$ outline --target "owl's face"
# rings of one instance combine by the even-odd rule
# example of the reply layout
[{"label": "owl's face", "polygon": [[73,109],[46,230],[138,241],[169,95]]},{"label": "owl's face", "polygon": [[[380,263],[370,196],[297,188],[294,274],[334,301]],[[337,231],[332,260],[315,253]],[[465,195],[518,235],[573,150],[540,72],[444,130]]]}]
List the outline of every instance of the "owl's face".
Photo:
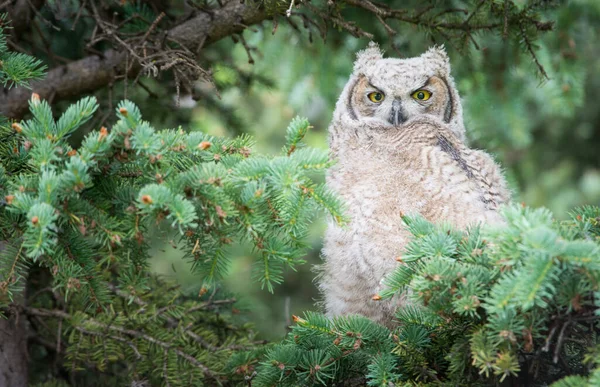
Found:
[{"label": "owl's face", "polygon": [[356,62],[354,71],[355,81],[349,92],[347,104],[349,114],[353,119],[368,118],[380,120],[391,126],[398,126],[409,120],[425,115],[434,116],[447,123],[453,119],[458,101],[454,101],[454,96],[450,84],[454,87],[453,81],[449,77],[449,62],[444,50],[439,48],[431,49],[419,57],[405,59],[383,58],[378,48],[372,47],[360,53]]},{"label": "owl's face", "polygon": [[436,116],[448,122],[451,111],[451,96],[444,80],[438,76],[432,75],[407,73],[405,64],[397,63],[384,73],[370,76],[364,75],[360,77],[352,93],[352,106],[358,116],[376,118],[397,126],[412,118],[427,114]]}]

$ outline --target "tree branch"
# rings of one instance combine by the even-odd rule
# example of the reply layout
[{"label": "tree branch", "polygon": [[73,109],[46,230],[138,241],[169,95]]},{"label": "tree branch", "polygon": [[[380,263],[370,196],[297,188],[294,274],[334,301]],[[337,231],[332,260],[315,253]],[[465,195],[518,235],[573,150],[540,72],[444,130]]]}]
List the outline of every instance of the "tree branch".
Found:
[{"label": "tree branch", "polygon": [[[118,326],[103,323],[88,317],[85,321],[85,323],[97,328],[103,328],[106,332],[110,331],[134,338],[144,340],[149,343],[162,347],[165,351],[172,351],[176,354],[201,370],[209,378],[216,380],[217,376],[206,366],[194,357],[169,343],[162,341],[143,332]],[[22,307],[24,313],[35,316],[60,318],[61,319],[69,320],[73,317],[65,312],[57,310],[48,310],[29,307]],[[88,330],[81,326],[72,327],[85,335],[104,336],[108,334]],[[127,339],[119,338],[118,341],[127,343]],[[139,356],[137,348],[133,351]],[[111,339],[115,336],[109,336]]]},{"label": "tree branch", "polygon": [[[32,90],[38,94],[44,99],[52,97],[54,101],[75,97],[83,94],[92,92],[110,84],[119,76],[136,77],[142,70],[141,64],[129,57],[129,66],[127,66],[127,51],[110,49],[100,55],[93,55],[53,69],[48,74],[45,79],[32,83],[31,90],[21,87],[10,90],[4,89],[4,93],[0,93],[0,113],[10,118],[21,119],[28,110],[28,103]],[[215,10],[209,14],[203,13],[173,28],[166,33],[166,39],[182,46],[193,52],[197,52],[198,43],[209,44],[231,35],[241,33],[246,26],[256,24],[261,22],[269,17],[266,11],[262,8],[248,4],[243,4],[238,1],[231,1],[223,7]]]},{"label": "tree branch", "polygon": [[[228,36],[240,35],[249,26],[270,18],[267,10],[253,2],[236,0],[220,1],[220,7],[203,10],[195,17],[158,35],[155,30],[160,17],[150,25],[146,34],[128,35],[118,32],[118,25],[103,19],[96,7],[91,3],[92,16],[96,21],[96,27],[88,47],[91,52],[95,44],[102,41],[112,42],[114,48],[50,70],[46,79],[32,84],[33,90],[43,98],[55,101],[89,93],[123,79],[132,79],[134,84],[143,75],[172,70],[179,96],[179,85],[186,87],[199,78],[210,79],[210,74],[196,63],[198,53],[206,45]],[[530,35],[521,34],[526,46],[543,75],[547,77],[534,52],[532,42],[539,33],[552,29],[552,23],[539,20],[533,5],[521,11],[505,7],[498,7],[492,2],[480,1],[471,9],[461,9],[449,8],[433,14],[429,12],[435,8],[431,4],[419,10],[397,9],[383,3],[370,0],[343,0],[349,7],[359,9],[374,16],[384,28],[393,45],[393,36],[399,32],[390,22],[418,26],[441,36],[451,45],[454,41],[472,42],[478,48],[473,36],[475,32],[486,32],[501,31],[504,35],[511,28],[531,28]],[[336,7],[321,8],[308,2],[300,2],[301,7],[308,11],[308,15],[294,10],[286,19],[293,28],[299,30],[293,19],[300,16],[309,34],[310,40],[313,27],[325,38],[326,26],[331,23],[357,37],[373,38],[373,34],[360,28],[355,22],[346,20]],[[20,119],[26,114],[31,90],[24,87],[0,92],[0,112],[10,118]],[[490,17],[484,21],[479,21],[473,16],[490,12]],[[239,39],[250,54],[250,49],[242,38]],[[315,20],[323,20],[322,27]]]}]

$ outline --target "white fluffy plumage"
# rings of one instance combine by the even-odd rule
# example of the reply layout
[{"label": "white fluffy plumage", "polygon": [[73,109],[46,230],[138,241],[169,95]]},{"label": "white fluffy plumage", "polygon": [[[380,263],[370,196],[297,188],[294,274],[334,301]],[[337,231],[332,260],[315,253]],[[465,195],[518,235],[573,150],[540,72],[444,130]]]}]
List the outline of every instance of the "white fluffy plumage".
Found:
[{"label": "white fluffy plumage", "polygon": [[[386,301],[372,300],[380,292],[382,279],[395,268],[410,237],[403,224],[401,214],[419,213],[431,222],[448,222],[463,229],[475,223],[503,223],[497,209],[511,198],[500,168],[487,153],[467,147],[460,99],[450,72],[449,60],[443,48],[433,47],[419,57],[406,59],[384,58],[378,47],[372,43],[367,49],[358,53],[353,72],[338,101],[329,130],[329,142],[332,155],[338,162],[328,171],[327,184],[346,202],[350,223],[342,228],[333,223],[328,225],[323,250],[324,263],[319,281],[326,311],[331,316],[353,314],[361,314],[387,326],[393,326],[393,315],[396,308],[406,303],[406,296]],[[430,96],[425,102],[416,98],[419,90],[426,90]],[[383,93],[383,101],[370,101],[369,93]]]}]

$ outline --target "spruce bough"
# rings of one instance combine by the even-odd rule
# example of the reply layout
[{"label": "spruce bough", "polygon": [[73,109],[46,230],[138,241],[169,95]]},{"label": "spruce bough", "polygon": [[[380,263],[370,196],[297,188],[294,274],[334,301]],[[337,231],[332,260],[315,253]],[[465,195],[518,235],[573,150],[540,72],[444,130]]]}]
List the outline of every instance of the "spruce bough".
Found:
[{"label": "spruce bough", "polygon": [[[35,356],[54,357],[79,383],[87,383],[92,377],[91,367],[101,372],[103,383],[148,382],[155,384],[224,383],[224,365],[231,352],[254,347],[253,332],[231,316],[233,300],[217,290],[219,281],[228,272],[227,247],[238,240],[252,243],[258,254],[254,270],[256,281],[269,290],[282,281],[283,268],[302,263],[307,227],[318,209],[328,211],[336,221],[344,222],[341,205],[322,183],[316,183],[311,176],[331,165],[327,152],[305,147],[301,141],[310,126],[305,119],[294,119],[287,130],[287,142],[278,157],[252,155],[252,140],[246,136],[229,140],[180,129],[158,131],[144,121],[138,108],[127,100],[117,106],[117,122],[111,127],[92,131],[76,146],[68,138],[91,119],[98,106],[95,98],[87,97],[72,105],[55,121],[49,104],[33,93],[30,103],[31,119],[5,126],[0,134],[8,144],[0,172],[4,201],[0,215],[0,229],[6,245],[0,255],[0,307],[5,314],[27,317],[38,345],[31,350]],[[185,294],[148,272],[149,234],[159,223],[167,223],[178,236],[183,258],[190,260],[199,280],[197,297]],[[27,288],[28,299],[19,299]]]},{"label": "spruce bough", "polygon": [[575,210],[569,221],[556,222],[548,210],[514,206],[504,209],[507,226],[492,229],[475,227],[463,232],[446,225],[434,225],[418,216],[403,216],[404,222],[414,237],[396,270],[385,279],[386,290],[380,296],[387,299],[408,291],[414,305],[397,310],[398,329],[390,331],[362,317],[354,316],[330,319],[321,314],[310,312],[294,319],[296,323],[285,340],[272,346],[264,353],[251,352],[235,355],[229,365],[235,370],[253,370],[257,375],[252,386],[353,385],[387,386],[392,385],[495,385],[510,380],[520,385],[593,386],[600,385],[600,358],[597,340],[598,306],[598,281],[600,277],[600,208],[588,206]]}]

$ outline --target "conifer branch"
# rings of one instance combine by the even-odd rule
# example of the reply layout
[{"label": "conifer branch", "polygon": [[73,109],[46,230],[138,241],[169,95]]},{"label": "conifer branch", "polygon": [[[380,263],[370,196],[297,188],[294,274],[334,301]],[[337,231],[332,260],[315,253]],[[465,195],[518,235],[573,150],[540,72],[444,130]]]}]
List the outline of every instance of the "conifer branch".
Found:
[{"label": "conifer branch", "polygon": [[[125,76],[130,79],[135,78],[143,69],[142,62],[129,59],[130,49],[122,50],[112,49],[97,55],[93,55],[64,65],[51,70],[43,81],[33,83],[32,88],[43,99],[53,98],[54,101],[92,92],[113,82],[120,76]],[[171,41],[196,53],[197,43],[209,44],[231,35],[240,33],[245,29],[245,25],[253,25],[261,22],[269,17],[266,11],[260,7],[235,1],[230,1],[223,7],[209,13],[202,13],[192,19],[174,27],[166,33],[165,38]],[[27,112],[31,92],[23,88],[17,88],[0,94],[0,113],[8,117],[19,119]]]},{"label": "conifer branch", "polygon": [[[188,327],[184,330],[185,334],[189,336],[197,342],[204,348],[212,352],[224,350],[245,350],[249,347],[238,345],[229,345],[225,347],[218,347],[211,344],[200,336],[192,331]],[[186,311],[186,315],[205,308],[210,305],[223,305],[236,302],[236,299],[214,300],[212,299],[193,307]],[[108,288],[116,294],[126,299],[130,299],[132,296],[121,290],[112,284],[107,284]],[[176,327],[180,325],[180,321],[173,317],[167,316],[165,319],[171,327]],[[136,304],[143,307],[148,307],[147,303],[137,296],[133,296],[133,299]],[[168,307],[163,307],[154,314],[159,317]]]},{"label": "conifer branch", "polygon": [[[154,344],[163,348],[167,351],[171,351],[195,366],[200,369],[209,378],[216,380],[217,376],[207,367],[192,356],[166,342],[160,340],[145,333],[138,331],[121,327],[111,324],[105,324],[87,316],[83,322],[102,329],[119,333],[131,337],[145,340],[149,343]],[[28,315],[44,317],[52,317],[66,320],[70,320],[74,317],[68,313],[58,310],[41,309],[32,307],[20,306],[21,310]],[[85,335],[105,336],[104,334],[90,331],[80,326],[73,326],[73,328]],[[123,338],[118,341],[123,341],[127,343]]]},{"label": "conifer branch", "polygon": [[[507,226],[459,231],[448,226],[431,224],[419,216],[402,216],[407,228],[414,236],[402,257],[402,264],[385,279],[382,285],[392,287],[382,293],[387,297],[405,297],[407,303],[395,312],[398,325],[391,336],[384,329],[361,317],[344,316],[331,319],[317,313],[307,313],[304,318],[294,316],[295,325],[286,339],[259,358],[238,356],[233,364],[241,373],[253,358],[260,364],[254,382],[259,386],[267,386],[278,381],[284,386],[304,385],[319,380],[342,384],[362,376],[368,385],[386,385],[399,379],[429,384],[489,385],[511,378],[515,381],[531,380],[532,364],[542,368],[547,375],[534,375],[535,382],[553,383],[559,375],[587,372],[572,370],[570,365],[580,361],[580,354],[593,348],[587,358],[597,368],[600,364],[596,338],[600,331],[595,324],[599,321],[595,288],[600,268],[600,208],[586,207],[576,210],[569,221],[557,224],[547,210],[534,210],[515,206],[505,209]],[[594,383],[596,373],[581,378],[581,386]],[[331,362],[344,371],[338,374],[326,369]],[[506,259],[512,262],[511,268],[502,270]],[[348,351],[368,360],[359,362]]]}]

